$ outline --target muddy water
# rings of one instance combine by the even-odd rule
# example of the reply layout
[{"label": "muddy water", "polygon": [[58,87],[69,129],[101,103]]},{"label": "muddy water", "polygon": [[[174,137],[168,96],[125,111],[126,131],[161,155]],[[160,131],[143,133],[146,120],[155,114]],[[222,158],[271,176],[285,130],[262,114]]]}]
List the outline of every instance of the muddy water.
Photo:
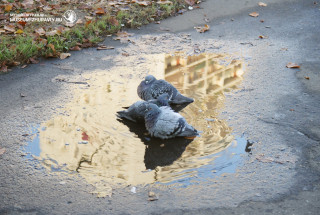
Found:
[{"label": "muddy water", "polygon": [[[218,118],[218,114],[223,110],[225,97],[223,92],[233,90],[242,79],[243,69],[242,62],[225,55],[205,54],[194,56],[175,55],[163,54],[164,55],[145,56],[144,59],[153,60],[152,68],[147,68],[143,71],[132,71],[132,68],[120,67],[115,67],[108,71],[98,70],[83,76],[88,84],[81,84],[74,92],[74,100],[65,106],[61,112],[49,120],[33,128],[34,138],[25,149],[39,160],[50,171],[65,171],[78,173],[97,188],[95,192],[100,196],[111,195],[111,187],[117,185],[166,184],[177,184],[185,186],[191,183],[196,183],[226,172],[235,172],[237,166],[241,164],[241,155],[245,153],[246,141],[244,137],[233,135],[232,128],[228,126],[227,122]],[[116,114],[122,107],[130,105],[139,99],[136,92],[137,87],[146,74],[152,74],[159,79],[164,79],[172,83],[184,95],[195,98],[195,102],[185,107],[179,107],[181,113],[191,125],[201,132],[201,136],[193,140],[178,138],[167,140],[154,139],[147,135],[144,125],[137,124],[117,119]],[[140,55],[137,60],[141,59]]]}]

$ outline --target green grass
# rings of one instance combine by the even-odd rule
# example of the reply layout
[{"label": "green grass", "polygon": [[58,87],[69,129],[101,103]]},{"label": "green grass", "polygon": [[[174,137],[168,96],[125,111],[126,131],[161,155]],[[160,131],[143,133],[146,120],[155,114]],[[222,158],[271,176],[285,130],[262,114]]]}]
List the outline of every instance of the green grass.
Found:
[{"label": "green grass", "polygon": [[[7,65],[17,65],[16,62],[25,63],[32,57],[47,57],[49,56],[58,57],[58,53],[67,52],[74,46],[88,42],[94,45],[102,41],[106,35],[113,34],[121,30],[121,24],[128,28],[136,28],[154,21],[158,21],[162,19],[175,14],[180,9],[186,6],[185,2],[182,0],[172,0],[173,4],[161,5],[154,2],[148,6],[142,6],[135,4],[130,5],[131,9],[127,11],[118,11],[115,15],[110,11],[103,16],[98,16],[91,23],[79,24],[60,35],[48,36],[42,36],[35,40],[32,35],[33,32],[36,27],[42,27],[37,24],[32,24],[28,29],[24,29],[24,34],[12,36],[4,35],[0,37],[0,66],[4,63]],[[112,25],[111,16],[117,20],[119,24],[117,25]],[[49,44],[54,46],[55,51],[53,51]],[[48,44],[43,43],[46,39]]]}]

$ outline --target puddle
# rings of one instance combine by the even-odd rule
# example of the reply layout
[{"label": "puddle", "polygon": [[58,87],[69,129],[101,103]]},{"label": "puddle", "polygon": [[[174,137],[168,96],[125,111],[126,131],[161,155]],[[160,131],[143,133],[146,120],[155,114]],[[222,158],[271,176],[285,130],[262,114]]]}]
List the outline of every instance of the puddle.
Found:
[{"label": "puddle", "polygon": [[[144,72],[136,71],[130,67],[115,67],[108,71],[98,70],[84,75],[89,85],[78,86],[74,93],[74,100],[65,106],[63,110],[51,119],[33,128],[34,139],[26,146],[25,151],[37,158],[49,171],[60,171],[77,172],[91,184],[97,188],[96,193],[100,196],[110,195],[110,187],[121,184],[126,185],[157,184],[186,186],[193,183],[198,183],[224,173],[233,173],[241,162],[241,155],[246,152],[247,141],[245,137],[234,135],[232,130],[225,121],[218,118],[218,114],[223,110],[225,97],[223,92],[232,90],[242,81],[243,63],[226,55],[206,54],[191,56],[160,54],[142,57],[149,64],[144,66]],[[201,132],[201,136],[193,140],[181,138],[165,140],[154,139],[146,136],[144,126],[117,119],[116,112],[140,99],[136,92],[137,87],[147,73],[152,74],[159,79],[165,79],[177,87],[181,93],[189,97],[195,98],[195,102],[182,109],[180,113],[186,118],[188,122]],[[130,59],[139,61],[142,56],[138,56]]]}]

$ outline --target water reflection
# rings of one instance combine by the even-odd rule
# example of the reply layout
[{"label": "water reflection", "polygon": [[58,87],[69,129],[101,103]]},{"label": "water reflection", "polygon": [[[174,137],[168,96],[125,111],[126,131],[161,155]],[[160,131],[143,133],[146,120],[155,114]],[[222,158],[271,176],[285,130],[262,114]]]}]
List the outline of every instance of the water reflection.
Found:
[{"label": "water reflection", "polygon": [[48,121],[41,124],[41,128],[33,141],[29,145],[39,144],[40,151],[36,155],[49,170],[58,169],[78,172],[91,184],[97,187],[98,196],[105,196],[110,194],[110,186],[118,183],[135,185],[139,184],[160,183],[176,183],[189,184],[193,176],[197,176],[199,180],[207,178],[226,171],[234,171],[239,162],[240,154],[244,153],[246,144],[243,137],[234,137],[231,129],[224,120],[219,120],[217,116],[224,106],[224,91],[232,89],[242,80],[242,62],[224,55],[208,54],[202,54],[197,56],[169,55],[158,55],[148,56],[144,58],[161,62],[152,74],[159,79],[164,79],[172,83],[186,96],[195,98],[195,102],[185,108],[179,107],[183,116],[198,130],[202,131],[201,136],[193,140],[180,138],[165,140],[152,139],[145,134],[145,128],[133,123],[117,119],[115,113],[124,107],[130,105],[139,99],[136,93],[137,87],[144,76],[132,71],[128,68],[115,68],[111,71],[96,71],[86,77],[90,86],[80,88],[73,93],[75,99],[66,106],[66,111]]}]

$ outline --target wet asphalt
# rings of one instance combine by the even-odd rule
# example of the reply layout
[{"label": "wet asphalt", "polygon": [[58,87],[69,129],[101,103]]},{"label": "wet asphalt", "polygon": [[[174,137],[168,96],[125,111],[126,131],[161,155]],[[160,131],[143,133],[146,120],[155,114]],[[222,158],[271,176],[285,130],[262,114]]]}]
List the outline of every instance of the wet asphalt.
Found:
[{"label": "wet asphalt", "polygon": [[[38,65],[30,65],[24,69],[14,68],[10,74],[0,76],[0,97],[1,117],[0,146],[7,150],[0,158],[0,214],[319,214],[320,206],[319,165],[320,145],[320,90],[319,86],[320,56],[320,1],[267,1],[268,7],[259,7],[256,1],[214,1],[201,2],[201,9],[193,10],[179,16],[162,21],[160,25],[152,24],[130,32],[134,33],[129,43],[122,44],[107,37],[105,44],[114,46],[115,50],[99,51],[93,48],[71,53],[71,57],[65,60],[42,60]],[[71,90],[80,87],[76,84],[56,81],[63,77],[73,82],[84,81],[82,74],[105,72],[119,72],[128,70],[141,72],[141,78],[151,67],[132,60],[129,56],[169,53],[175,51],[184,51],[188,53],[206,52],[234,54],[243,58],[247,64],[243,81],[237,90],[226,94],[225,107],[219,116],[227,121],[235,133],[240,135],[245,134],[253,143],[252,154],[245,155],[243,165],[234,173],[226,174],[210,180],[187,187],[137,186],[137,193],[130,192],[131,187],[114,188],[112,197],[98,198],[91,194],[92,187],[77,174],[49,173],[36,161],[26,159],[22,148],[31,137],[22,134],[28,134],[28,127],[50,119],[57,111],[57,106],[67,104],[72,98]],[[192,27],[206,24],[205,18],[209,22],[210,30],[202,34],[195,31]],[[149,191],[154,191],[159,197],[159,201],[147,201]],[[285,68],[289,61],[300,65],[299,69]],[[251,17],[247,14],[255,11],[259,13],[259,17]]]}]

